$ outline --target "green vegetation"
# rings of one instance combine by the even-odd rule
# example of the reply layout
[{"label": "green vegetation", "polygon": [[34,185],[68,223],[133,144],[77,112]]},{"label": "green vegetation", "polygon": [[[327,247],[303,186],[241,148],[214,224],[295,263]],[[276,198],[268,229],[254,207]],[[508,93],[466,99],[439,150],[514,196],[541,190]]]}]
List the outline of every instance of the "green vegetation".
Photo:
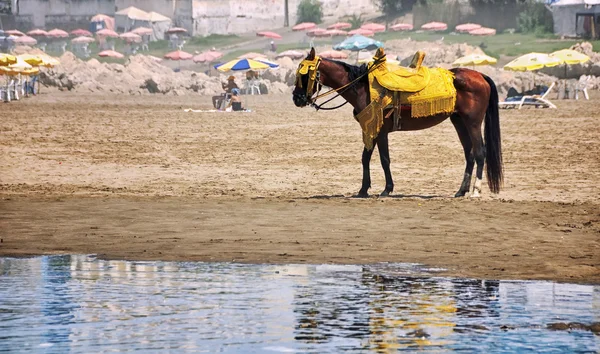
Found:
[{"label": "green vegetation", "polygon": [[318,24],[322,22],[323,13],[322,12],[322,7],[321,3],[317,0],[303,0],[298,4],[297,13],[298,23],[307,22],[313,22]]},{"label": "green vegetation", "polygon": [[364,21],[362,18],[362,16],[360,15],[353,14],[352,16],[348,18],[347,22],[351,24],[352,25],[351,29],[357,29],[361,27],[363,25]]},{"label": "green vegetation", "polygon": [[539,36],[553,33],[553,17],[551,12],[546,8],[545,4],[534,0],[528,0],[520,5],[521,10],[517,18],[517,27],[520,32],[525,33],[533,33]]},{"label": "green vegetation", "polygon": [[[387,32],[376,34],[375,39],[382,41],[397,39],[410,38],[417,41],[434,41],[439,40],[444,36],[444,43],[448,44],[457,43],[465,43],[474,46],[481,46],[486,54],[490,55],[497,58],[502,55],[511,57],[517,56],[531,52],[538,52],[547,53],[567,48],[582,41],[580,40],[540,39],[534,33],[517,33],[513,34],[505,33],[487,37],[472,36],[467,34],[462,34],[452,35],[448,33],[438,33],[424,32],[420,33],[412,32]],[[595,51],[600,50],[600,41],[592,41]]]}]

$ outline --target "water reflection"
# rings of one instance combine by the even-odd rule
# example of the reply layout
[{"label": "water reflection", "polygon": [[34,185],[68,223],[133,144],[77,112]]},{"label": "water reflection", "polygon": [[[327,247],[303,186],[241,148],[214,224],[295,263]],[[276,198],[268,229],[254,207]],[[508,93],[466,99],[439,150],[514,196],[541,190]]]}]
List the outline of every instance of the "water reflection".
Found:
[{"label": "water reflection", "polygon": [[508,352],[522,351],[573,352],[596,352],[600,350],[600,337],[587,330],[555,331],[547,329],[548,324],[559,322],[579,322],[589,324],[600,321],[600,287],[542,282],[511,282],[440,278],[430,271],[415,265],[336,266],[332,265],[249,265],[222,263],[149,262],[102,261],[90,256],[54,256],[25,259],[0,259],[0,351],[84,352],[173,350],[179,352],[364,352],[385,352],[425,350],[442,351],[454,350]]}]

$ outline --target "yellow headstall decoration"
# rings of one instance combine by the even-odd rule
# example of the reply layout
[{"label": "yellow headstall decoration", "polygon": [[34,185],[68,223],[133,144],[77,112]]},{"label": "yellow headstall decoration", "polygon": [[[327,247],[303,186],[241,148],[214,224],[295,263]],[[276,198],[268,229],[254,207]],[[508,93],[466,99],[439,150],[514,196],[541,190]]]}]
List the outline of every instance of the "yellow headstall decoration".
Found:
[{"label": "yellow headstall decoration", "polygon": [[308,75],[308,81],[306,89],[306,93],[307,97],[312,98],[315,81],[317,81],[317,77],[318,69],[321,59],[318,55],[312,60],[305,59],[300,63],[296,73],[296,85],[302,89],[302,84],[301,75]]}]

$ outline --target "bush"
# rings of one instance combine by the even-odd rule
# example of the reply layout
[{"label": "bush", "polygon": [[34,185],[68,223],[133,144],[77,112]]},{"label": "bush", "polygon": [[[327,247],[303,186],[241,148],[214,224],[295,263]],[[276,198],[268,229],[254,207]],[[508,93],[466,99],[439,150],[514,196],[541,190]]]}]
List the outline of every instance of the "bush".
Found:
[{"label": "bush", "polygon": [[363,24],[364,20],[363,20],[361,15],[357,16],[355,15],[357,14],[353,14],[348,20],[348,24],[349,22],[352,26],[351,29],[355,29],[360,28]]},{"label": "bush", "polygon": [[297,23],[307,22],[322,23],[322,16],[323,16],[321,3],[317,0],[303,0],[298,4],[297,13]]},{"label": "bush", "polygon": [[533,0],[529,0],[520,5],[521,9],[517,20],[518,30],[523,33],[533,33],[537,36],[543,36],[549,33],[553,33],[553,18],[551,13],[544,4]]}]

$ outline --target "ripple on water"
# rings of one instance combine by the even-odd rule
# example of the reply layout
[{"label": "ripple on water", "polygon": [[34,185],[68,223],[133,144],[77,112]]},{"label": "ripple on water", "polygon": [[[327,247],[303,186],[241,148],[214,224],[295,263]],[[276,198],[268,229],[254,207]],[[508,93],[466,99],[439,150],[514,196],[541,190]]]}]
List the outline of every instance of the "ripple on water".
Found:
[{"label": "ripple on water", "polygon": [[22,350],[63,353],[67,351],[88,352],[174,349],[180,352],[302,352],[377,351],[429,349],[436,351],[455,350],[505,352],[531,351],[540,352],[596,352],[600,350],[600,336],[596,335],[600,326],[600,287],[546,282],[488,281],[436,277],[435,271],[415,264],[341,265],[258,265],[223,263],[103,261],[91,256],[49,256],[24,259],[0,258],[0,351]]}]

